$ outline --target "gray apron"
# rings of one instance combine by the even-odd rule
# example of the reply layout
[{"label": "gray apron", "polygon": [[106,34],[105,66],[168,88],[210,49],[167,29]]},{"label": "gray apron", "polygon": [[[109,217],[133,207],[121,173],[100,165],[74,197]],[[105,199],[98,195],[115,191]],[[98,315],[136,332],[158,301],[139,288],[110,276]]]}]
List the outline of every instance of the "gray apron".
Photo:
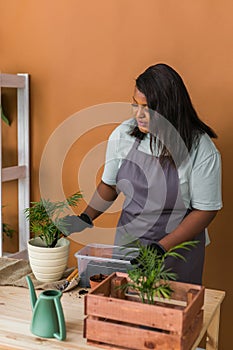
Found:
[{"label": "gray apron", "polygon": [[[170,232],[176,228],[186,215],[190,214],[190,209],[185,208],[180,189],[178,173],[176,167],[166,158],[162,161],[157,157],[138,150],[140,140],[136,139],[132,147],[127,156],[123,161],[117,175],[117,191],[124,193],[125,199],[120,218],[117,227],[115,241],[115,245],[132,245],[132,242],[138,239],[144,244],[149,244],[159,241]],[[186,261],[169,257],[166,260],[166,268],[171,268],[177,275],[177,280],[183,282],[201,284],[205,252],[205,233],[203,231],[193,239],[200,241],[197,245],[189,251],[183,249],[178,252],[184,256]]]}]

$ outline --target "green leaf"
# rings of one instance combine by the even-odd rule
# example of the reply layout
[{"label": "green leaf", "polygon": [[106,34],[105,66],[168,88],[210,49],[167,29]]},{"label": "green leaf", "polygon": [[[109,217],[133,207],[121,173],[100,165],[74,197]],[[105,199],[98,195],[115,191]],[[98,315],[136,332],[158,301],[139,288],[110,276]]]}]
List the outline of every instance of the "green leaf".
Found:
[{"label": "green leaf", "polygon": [[31,207],[25,209],[26,219],[30,221],[30,226],[31,230],[36,236],[40,236],[43,241],[49,246],[53,243],[55,239],[59,239],[62,235],[62,232],[65,232],[64,218],[62,218],[62,215],[69,205],[73,206],[77,205],[82,195],[79,191],[74,194],[67,199],[63,201],[57,201],[53,202],[48,199],[41,199],[37,202],[31,202]]},{"label": "green leaf", "polygon": [[11,228],[8,224],[4,223],[2,225],[2,230],[5,235],[10,238],[12,238],[14,231],[15,233],[14,229]]},{"label": "green leaf", "polygon": [[[137,265],[132,265],[128,271],[130,282],[126,285],[138,292],[141,300],[150,304],[154,303],[154,299],[155,295],[161,298],[170,298],[173,291],[169,285],[169,281],[177,279],[177,275],[170,269],[165,269],[165,260],[168,256],[186,261],[180,249],[189,250],[193,247],[195,247],[198,241],[189,241],[181,243],[167,251],[163,256],[159,255],[158,252],[151,247],[143,245],[138,239],[133,249],[125,254],[126,257],[132,254],[132,250],[136,254],[137,260]],[[125,249],[130,248],[127,245]]]},{"label": "green leaf", "polygon": [[83,197],[82,193],[78,191],[78,192],[75,193],[71,196],[67,198],[67,202],[69,206],[76,206],[79,202],[82,197],[83,199]]},{"label": "green leaf", "polygon": [[2,106],[0,106],[1,112],[1,119],[8,125],[10,125],[10,121],[9,120],[6,116],[3,111]]}]

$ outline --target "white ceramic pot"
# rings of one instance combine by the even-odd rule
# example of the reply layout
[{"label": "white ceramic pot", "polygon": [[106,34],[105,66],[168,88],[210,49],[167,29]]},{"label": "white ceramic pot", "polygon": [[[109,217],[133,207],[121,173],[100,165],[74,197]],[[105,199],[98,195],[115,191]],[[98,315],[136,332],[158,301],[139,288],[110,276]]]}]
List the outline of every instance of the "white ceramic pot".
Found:
[{"label": "white ceramic pot", "polygon": [[70,241],[65,238],[59,239],[57,244],[55,248],[50,248],[46,247],[44,243],[39,237],[29,239],[28,244],[28,252],[29,260],[32,271],[36,278],[38,280],[42,282],[52,282],[60,280],[67,266],[67,261],[68,261]]}]

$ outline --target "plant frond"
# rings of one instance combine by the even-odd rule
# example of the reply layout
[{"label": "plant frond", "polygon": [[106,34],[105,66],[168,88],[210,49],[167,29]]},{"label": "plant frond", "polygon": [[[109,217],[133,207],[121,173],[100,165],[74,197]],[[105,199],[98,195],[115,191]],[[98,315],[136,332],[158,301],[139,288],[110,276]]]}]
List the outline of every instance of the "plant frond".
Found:
[{"label": "plant frond", "polygon": [[74,194],[67,198],[67,204],[72,207],[75,206],[79,203],[81,198],[83,198],[83,196],[81,192],[79,191],[75,193]]},{"label": "plant frond", "polygon": [[69,205],[73,206],[77,205],[78,201],[82,198],[82,194],[79,192],[77,192],[64,201],[57,201],[53,202],[48,199],[41,199],[37,202],[31,202],[31,206],[23,211],[25,212],[26,219],[30,221],[30,226],[31,230],[35,235],[40,236],[43,241],[49,246],[53,243],[55,239],[59,239],[67,227],[65,227],[64,220],[65,219],[60,216]]},{"label": "plant frond", "polygon": [[[171,257],[185,260],[181,253],[176,251],[181,249],[190,250],[193,246],[194,248],[199,241],[189,241],[181,243],[167,251],[164,255],[159,254],[153,247],[142,245],[139,240],[133,253],[137,253],[136,260],[137,264],[130,266],[132,267],[128,270],[128,274],[130,281],[124,288],[129,287],[134,290],[138,292],[140,297],[143,302],[154,303],[154,297],[157,296],[161,298],[170,298],[173,291],[169,284],[169,281],[177,279],[177,275],[170,269],[165,269],[165,259],[170,256]],[[133,252],[127,252],[126,256],[130,255]]]},{"label": "plant frond", "polygon": [[10,122],[6,115],[5,114],[1,105],[0,104],[1,115],[1,119],[9,126],[10,126]]}]

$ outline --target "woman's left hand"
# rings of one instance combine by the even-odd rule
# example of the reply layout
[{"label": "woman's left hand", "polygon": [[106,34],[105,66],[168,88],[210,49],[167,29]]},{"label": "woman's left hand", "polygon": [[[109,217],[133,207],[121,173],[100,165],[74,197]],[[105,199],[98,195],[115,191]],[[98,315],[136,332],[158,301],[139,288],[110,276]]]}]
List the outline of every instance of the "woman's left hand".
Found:
[{"label": "woman's left hand", "polygon": [[160,244],[167,250],[183,242],[192,240],[206,228],[216,216],[218,211],[207,211],[194,209],[190,212],[178,226],[175,230],[168,234],[159,241],[159,245]]}]

